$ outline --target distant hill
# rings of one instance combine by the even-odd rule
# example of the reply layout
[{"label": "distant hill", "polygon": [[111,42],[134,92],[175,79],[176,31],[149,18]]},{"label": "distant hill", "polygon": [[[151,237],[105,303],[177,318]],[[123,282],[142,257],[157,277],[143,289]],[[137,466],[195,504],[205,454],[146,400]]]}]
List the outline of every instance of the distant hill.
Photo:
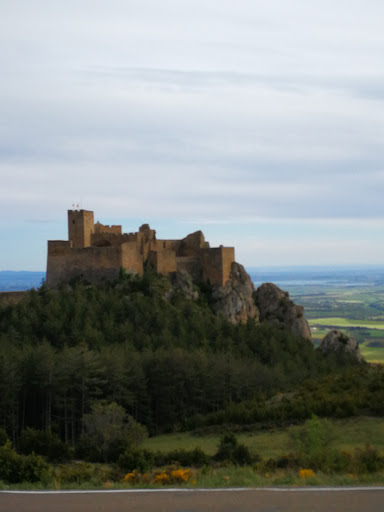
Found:
[{"label": "distant hill", "polygon": [[22,291],[27,290],[33,288],[39,288],[41,285],[43,280],[45,280],[45,272],[14,271],[0,271],[0,291]]}]

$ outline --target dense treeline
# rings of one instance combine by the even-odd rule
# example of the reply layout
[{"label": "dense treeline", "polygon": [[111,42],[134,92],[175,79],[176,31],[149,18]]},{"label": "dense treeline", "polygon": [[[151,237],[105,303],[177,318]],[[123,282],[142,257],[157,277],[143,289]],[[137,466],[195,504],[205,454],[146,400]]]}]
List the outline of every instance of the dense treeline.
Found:
[{"label": "dense treeline", "polygon": [[384,370],[380,367],[371,367],[367,365],[356,365],[342,368],[336,372],[323,377],[309,378],[295,388],[293,392],[279,393],[267,400],[263,397],[229,404],[220,411],[212,412],[204,416],[198,415],[190,417],[187,428],[197,430],[201,432],[215,430],[221,425],[231,425],[239,431],[250,428],[254,429],[256,424],[275,426],[282,426],[294,423],[300,423],[314,415],[322,417],[343,418],[364,414],[379,416],[384,415]]},{"label": "dense treeline", "polygon": [[0,424],[16,443],[21,432],[29,427],[39,430],[54,431],[66,442],[76,444],[84,432],[84,418],[96,402],[116,403],[152,433],[188,428],[192,419],[214,414],[244,400],[263,403],[278,391],[290,390],[309,378],[314,379],[348,367],[349,362],[324,357],[307,341],[269,325],[256,326],[252,321],[242,325],[233,325],[213,313],[209,305],[209,287],[200,290],[200,300],[192,301],[173,289],[169,279],[147,272],[143,278],[124,276],[118,282],[96,287],[78,282],[55,291],[45,287],[29,292],[21,303],[0,310]]}]

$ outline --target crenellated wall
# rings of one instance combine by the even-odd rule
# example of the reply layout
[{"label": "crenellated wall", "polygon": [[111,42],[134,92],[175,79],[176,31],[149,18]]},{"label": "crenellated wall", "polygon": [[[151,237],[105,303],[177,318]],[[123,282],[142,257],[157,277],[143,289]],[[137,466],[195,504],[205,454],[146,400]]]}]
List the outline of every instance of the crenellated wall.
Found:
[{"label": "crenellated wall", "polygon": [[109,233],[117,235],[121,235],[122,233],[122,226],[120,225],[111,225],[113,226],[104,225],[99,222],[97,222],[94,226],[94,232],[97,234],[105,234]]},{"label": "crenellated wall", "polygon": [[156,240],[156,232],[147,224],[142,225],[136,233],[122,233],[122,226],[106,226],[98,222],[94,224],[93,212],[82,210],[78,211],[68,210],[68,241],[48,241],[47,286],[54,287],[78,277],[93,282],[99,282],[106,279],[117,279],[121,267],[130,273],[143,274],[145,264],[152,266],[158,273],[169,274],[182,270],[189,273],[194,279],[208,281],[215,285],[224,285],[229,277],[231,265],[234,260],[234,249],[221,247],[217,248],[210,248],[201,231],[197,231],[180,240]]}]

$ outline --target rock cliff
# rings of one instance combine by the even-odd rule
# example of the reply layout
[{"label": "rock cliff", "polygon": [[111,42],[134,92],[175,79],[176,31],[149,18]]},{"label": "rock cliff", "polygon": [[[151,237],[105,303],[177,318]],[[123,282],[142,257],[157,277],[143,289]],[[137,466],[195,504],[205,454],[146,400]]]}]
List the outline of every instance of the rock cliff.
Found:
[{"label": "rock cliff", "polygon": [[273,283],[264,283],[254,292],[253,297],[260,314],[260,321],[269,321],[290,331],[296,335],[307,339],[312,342],[312,338],[310,329],[308,323],[304,317],[304,307],[297,305],[289,298],[289,293],[282,290]]},{"label": "rock cliff", "polygon": [[183,294],[187,299],[196,301],[199,297],[199,293],[196,286],[194,285],[192,277],[190,274],[183,270],[179,270],[172,275],[171,281],[173,288],[170,293],[168,292],[167,298],[170,298],[175,290],[177,290]]},{"label": "rock cliff", "polygon": [[250,277],[242,265],[233,261],[228,281],[224,286],[214,286],[212,293],[212,306],[215,312],[234,323],[241,322],[245,322],[249,319],[254,319],[257,323],[259,319],[259,312],[253,300],[253,294],[255,289]]},{"label": "rock cliff", "polygon": [[355,339],[349,336],[344,333],[337,330],[331,330],[323,339],[320,344],[320,348],[321,352],[325,355],[329,353],[334,352],[338,353],[343,352],[351,355],[356,361],[360,362],[364,360],[360,352],[358,344]]},{"label": "rock cliff", "polygon": [[[268,321],[312,342],[311,330],[304,316],[304,308],[296,304],[289,298],[289,294],[271,283],[263,283],[256,291],[249,275],[241,264],[233,261],[228,281],[224,286],[213,285],[210,298],[211,306],[215,313],[234,323],[245,322],[252,318],[256,323]],[[176,290],[181,291],[186,297],[192,300],[198,300],[200,292],[194,284],[191,276],[187,272],[179,271],[173,275],[172,282],[173,287],[168,294],[169,299]]]}]

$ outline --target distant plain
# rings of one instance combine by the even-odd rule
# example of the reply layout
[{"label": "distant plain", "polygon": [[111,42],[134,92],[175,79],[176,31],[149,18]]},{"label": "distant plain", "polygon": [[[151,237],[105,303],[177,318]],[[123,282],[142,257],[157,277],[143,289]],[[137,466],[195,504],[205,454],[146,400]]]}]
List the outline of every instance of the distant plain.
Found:
[{"label": "distant plain", "polygon": [[384,267],[318,267],[296,268],[291,267],[284,270],[267,270],[249,269],[252,279],[256,286],[266,281],[273,282],[283,289],[289,291],[291,298],[296,302],[303,305],[305,309],[305,315],[311,328],[314,342],[317,346],[330,329],[339,329],[355,338],[359,343],[360,349],[363,356],[368,362],[384,364]]}]

